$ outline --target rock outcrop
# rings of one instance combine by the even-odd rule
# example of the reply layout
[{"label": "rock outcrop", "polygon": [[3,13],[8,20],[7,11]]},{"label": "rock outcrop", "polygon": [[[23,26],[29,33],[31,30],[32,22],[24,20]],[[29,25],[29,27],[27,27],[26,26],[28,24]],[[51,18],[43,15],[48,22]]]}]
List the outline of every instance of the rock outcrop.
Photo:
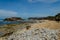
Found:
[{"label": "rock outcrop", "polygon": [[36,28],[32,28],[28,30],[19,31],[21,30],[19,30],[11,35],[12,36],[9,36],[7,40],[60,40],[58,34],[59,34],[59,30],[53,30],[45,28],[40,28],[42,29]]},{"label": "rock outcrop", "polygon": [[13,21],[24,20],[22,18],[18,17],[12,17],[10,18],[5,18],[4,21]]},{"label": "rock outcrop", "polygon": [[[45,20],[41,23],[40,21],[40,23],[36,23],[30,24],[25,27],[23,27],[23,29],[18,28],[18,30],[14,32],[10,35],[9,35],[3,40],[60,40],[60,23],[59,23],[55,21],[51,21]],[[8,34],[10,34],[9,32]],[[3,39],[2,37],[1,39]]]}]

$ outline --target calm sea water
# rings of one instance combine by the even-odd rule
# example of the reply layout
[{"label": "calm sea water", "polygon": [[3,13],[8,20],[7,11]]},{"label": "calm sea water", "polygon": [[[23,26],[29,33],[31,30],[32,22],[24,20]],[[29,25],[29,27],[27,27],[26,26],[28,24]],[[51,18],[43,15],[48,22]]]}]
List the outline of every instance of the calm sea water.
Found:
[{"label": "calm sea water", "polygon": [[6,21],[0,20],[0,27],[1,25],[10,24],[18,24],[26,22],[34,22],[30,20],[26,20],[16,21]]},{"label": "calm sea water", "polygon": [[0,20],[0,27],[1,25],[10,24],[19,24],[23,22],[21,21],[6,21]]},{"label": "calm sea water", "polygon": [[16,21],[18,22],[14,21],[16,22],[10,22],[4,21],[0,21],[0,25],[11,24],[17,24],[21,22]]}]

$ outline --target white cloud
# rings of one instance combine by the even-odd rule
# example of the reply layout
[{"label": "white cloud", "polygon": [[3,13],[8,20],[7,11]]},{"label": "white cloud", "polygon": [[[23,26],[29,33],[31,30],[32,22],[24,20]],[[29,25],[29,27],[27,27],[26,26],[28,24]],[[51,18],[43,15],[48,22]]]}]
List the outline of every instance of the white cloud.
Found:
[{"label": "white cloud", "polygon": [[37,2],[49,3],[54,3],[58,1],[60,1],[60,0],[27,0],[30,2],[34,2],[32,3]]},{"label": "white cloud", "polygon": [[17,12],[5,10],[0,10],[0,18],[12,17],[17,16],[19,14]]}]

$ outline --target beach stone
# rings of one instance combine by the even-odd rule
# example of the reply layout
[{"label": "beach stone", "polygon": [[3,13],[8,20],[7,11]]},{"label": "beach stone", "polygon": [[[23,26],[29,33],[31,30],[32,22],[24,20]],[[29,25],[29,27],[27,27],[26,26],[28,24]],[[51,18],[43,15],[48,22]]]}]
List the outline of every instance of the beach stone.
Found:
[{"label": "beach stone", "polygon": [[11,35],[9,36],[7,40],[58,40],[58,38],[59,38],[57,34],[58,34],[59,31],[57,30],[53,30],[46,28],[40,28],[42,29],[36,28],[31,28],[31,29],[24,31],[20,32],[22,31],[19,30]]}]

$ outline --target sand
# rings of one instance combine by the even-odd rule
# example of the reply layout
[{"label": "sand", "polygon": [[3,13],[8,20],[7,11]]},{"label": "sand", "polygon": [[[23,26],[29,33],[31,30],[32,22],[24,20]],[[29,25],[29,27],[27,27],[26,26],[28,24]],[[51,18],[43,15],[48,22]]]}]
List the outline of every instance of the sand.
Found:
[{"label": "sand", "polygon": [[55,21],[43,20],[45,21],[41,23],[37,23],[31,24],[31,27],[43,28],[55,29],[60,29],[60,21],[59,23]]}]

